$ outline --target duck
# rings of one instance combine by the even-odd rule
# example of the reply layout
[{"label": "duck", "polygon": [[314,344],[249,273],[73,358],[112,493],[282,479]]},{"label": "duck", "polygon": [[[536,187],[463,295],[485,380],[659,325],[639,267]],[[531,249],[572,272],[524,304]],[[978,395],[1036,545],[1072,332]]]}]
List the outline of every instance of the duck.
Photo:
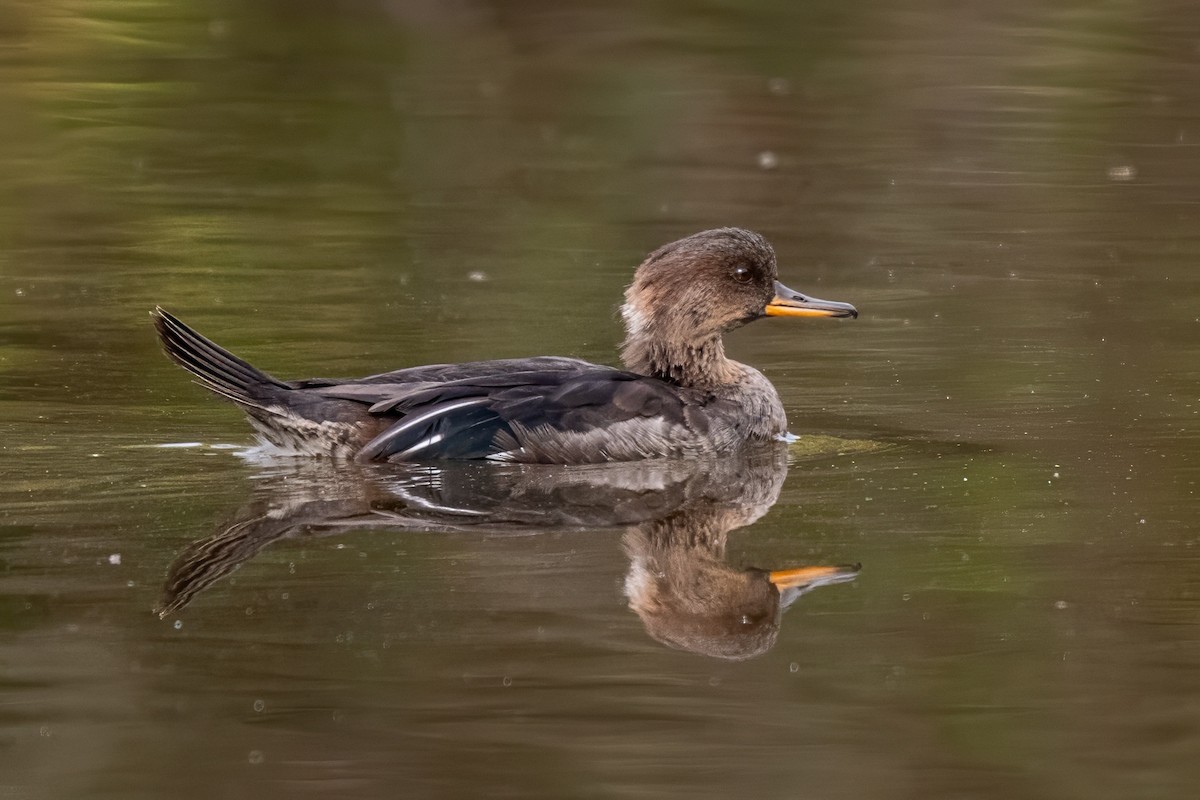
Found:
[{"label": "duck", "polygon": [[778,392],[761,372],[726,356],[722,336],[763,317],[855,319],[859,313],[850,303],[822,300],[794,291],[779,281],[776,252],[762,235],[739,227],[705,230],[657,248],[637,267],[620,310],[626,333],[620,351],[623,367],[605,366],[570,357],[543,356],[409,367],[354,379],[278,380],[205,337],[159,306],[151,314],[164,352],[208,390],[242,408],[263,444],[288,453],[372,462],[471,460],[572,465],[731,453],[743,445],[787,436],[787,418]]}]

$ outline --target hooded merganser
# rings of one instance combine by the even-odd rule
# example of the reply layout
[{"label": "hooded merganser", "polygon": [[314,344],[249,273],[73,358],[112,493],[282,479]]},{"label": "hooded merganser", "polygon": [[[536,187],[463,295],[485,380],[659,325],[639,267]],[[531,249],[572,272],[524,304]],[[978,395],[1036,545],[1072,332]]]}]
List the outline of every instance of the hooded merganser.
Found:
[{"label": "hooded merganser", "polygon": [[622,348],[623,370],[570,358],[548,356],[414,367],[357,379],[280,381],[216,345],[159,307],[151,314],[166,354],[213,392],[241,406],[262,438],[277,447],[310,455],[333,455],[367,461],[415,461],[445,459],[484,459],[515,462],[573,464],[731,452],[746,441],[768,440],[786,434],[786,415],[775,388],[759,371],[725,357],[722,334],[765,316],[818,317],[858,317],[853,305],[805,297],[778,282],[775,253],[762,235],[735,227],[701,232],[658,248],[638,268],[621,310],[627,333]]}]

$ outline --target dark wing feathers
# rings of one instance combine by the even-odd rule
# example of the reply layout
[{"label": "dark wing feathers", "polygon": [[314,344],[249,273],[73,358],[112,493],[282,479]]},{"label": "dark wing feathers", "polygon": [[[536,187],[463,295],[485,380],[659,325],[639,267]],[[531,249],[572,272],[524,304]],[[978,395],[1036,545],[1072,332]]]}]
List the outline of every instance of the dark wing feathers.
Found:
[{"label": "dark wing feathers", "polygon": [[[680,390],[655,379],[577,361],[574,369],[503,371],[433,386],[420,384],[412,392],[394,384],[386,387],[392,396],[376,402],[371,408],[405,415],[363,448],[360,458],[402,461],[441,458],[479,458],[513,449],[528,436],[584,433],[639,418],[660,417],[670,423],[688,425],[704,420],[703,415],[688,414],[688,402]],[[338,397],[349,399],[359,388],[338,386]]]},{"label": "dark wing feathers", "polygon": [[662,417],[670,423],[683,423],[685,403],[679,390],[658,380],[621,371],[593,367],[588,371],[554,385],[526,385],[494,395],[496,411],[507,420],[519,423],[525,427],[549,425],[557,430],[575,432],[598,428],[635,418]]},{"label": "dark wing feathers", "polygon": [[[631,373],[570,358],[540,357],[415,367],[353,380],[317,379],[281,382],[207,339],[161,308],[154,311],[154,321],[166,353],[211,390],[237,403],[267,427],[281,426],[289,436],[323,436],[321,424],[305,427],[307,421],[345,423],[371,440],[357,454],[362,460],[415,460],[482,457],[523,449],[530,458],[554,448],[574,447],[571,438],[619,428],[625,438],[638,435],[626,423],[645,421],[645,430],[662,438],[661,430],[681,427],[703,435],[709,426],[702,407],[708,402],[704,394]],[[589,461],[589,452],[583,452],[577,460]]]},{"label": "dark wing feathers", "polygon": [[358,454],[359,459],[400,461],[457,458],[481,458],[493,452],[493,442],[497,433],[505,427],[503,421],[488,407],[490,400],[485,396],[434,404],[410,413],[365,445]]},{"label": "dark wing feathers", "polygon": [[286,382],[289,387],[298,389],[337,388],[347,385],[362,386],[433,384],[444,384],[462,380],[477,380],[519,372],[533,371],[547,373],[551,372],[574,373],[582,367],[595,366],[579,359],[553,356],[538,356],[525,358],[417,366],[350,380],[346,379],[314,378]]}]

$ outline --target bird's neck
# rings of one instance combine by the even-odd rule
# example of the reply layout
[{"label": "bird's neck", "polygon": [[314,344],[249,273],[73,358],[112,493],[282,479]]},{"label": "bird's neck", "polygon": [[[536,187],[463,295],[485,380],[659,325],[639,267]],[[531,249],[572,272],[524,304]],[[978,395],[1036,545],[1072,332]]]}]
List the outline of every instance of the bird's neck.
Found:
[{"label": "bird's neck", "polygon": [[726,357],[720,335],[685,341],[654,335],[653,330],[629,331],[622,348],[622,359],[626,368],[639,374],[655,377],[688,388],[711,389],[736,383],[742,376],[737,364]]}]

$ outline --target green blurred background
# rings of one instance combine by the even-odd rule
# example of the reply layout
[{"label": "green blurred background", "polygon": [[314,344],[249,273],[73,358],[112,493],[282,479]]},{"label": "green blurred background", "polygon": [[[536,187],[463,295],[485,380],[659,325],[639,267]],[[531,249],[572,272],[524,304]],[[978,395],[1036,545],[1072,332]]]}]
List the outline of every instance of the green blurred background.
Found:
[{"label": "green blurred background", "polygon": [[[1198,570],[1200,385],[1200,5],[1182,0],[617,2],[6,0],[0,21],[0,797],[654,797],[1191,798],[1199,781],[1200,574]],[[158,353],[146,312],[158,303],[280,377],[364,374],[414,363],[553,353],[614,363],[620,293],[644,253],[673,238],[719,224],[753,227],[773,240],[786,284],[860,307],[853,324],[763,322],[731,337],[730,350],[776,382],[800,440],[780,502],[764,520],[731,536],[731,560],[748,564],[864,562],[856,584],[817,591],[790,611],[772,652],[736,665],[660,648],[623,605],[620,531],[496,538],[370,532],[273,548],[172,620],[151,615],[168,563],[263,488],[270,468],[215,446],[252,443],[237,411],[207,396]]]}]

